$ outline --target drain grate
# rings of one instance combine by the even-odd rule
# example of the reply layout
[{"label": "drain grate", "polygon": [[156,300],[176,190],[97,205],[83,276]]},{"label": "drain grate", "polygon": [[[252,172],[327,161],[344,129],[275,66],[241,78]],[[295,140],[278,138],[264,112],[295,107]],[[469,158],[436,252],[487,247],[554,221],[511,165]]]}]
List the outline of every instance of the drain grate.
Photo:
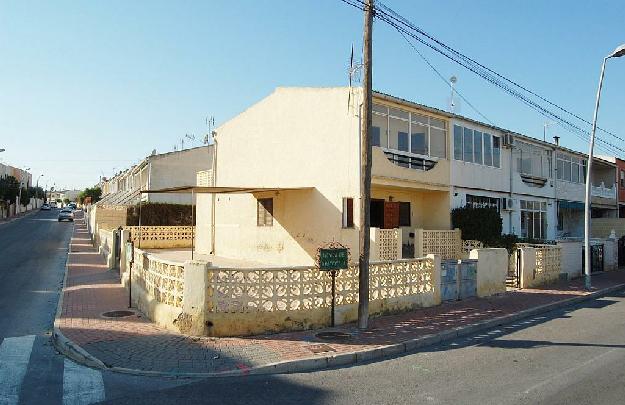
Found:
[{"label": "drain grate", "polygon": [[327,332],[321,332],[316,334],[315,336],[319,339],[324,340],[341,341],[345,341],[350,339],[353,337],[349,334],[344,332],[329,331]]},{"label": "drain grate", "polygon": [[101,316],[107,318],[119,318],[133,316],[135,315],[135,312],[127,310],[118,310],[114,311],[110,311],[102,313]]}]

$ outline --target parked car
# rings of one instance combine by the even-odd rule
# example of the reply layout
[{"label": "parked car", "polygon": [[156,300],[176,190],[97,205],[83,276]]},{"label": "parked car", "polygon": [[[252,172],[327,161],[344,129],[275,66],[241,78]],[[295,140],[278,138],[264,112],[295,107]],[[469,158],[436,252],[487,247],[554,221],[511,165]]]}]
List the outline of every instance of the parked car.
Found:
[{"label": "parked car", "polygon": [[51,210],[51,208],[49,204],[47,203],[46,203],[41,206],[41,210]]},{"label": "parked car", "polygon": [[74,217],[72,210],[68,208],[64,208],[59,212],[58,217],[58,221],[60,222],[64,220],[72,221],[73,223]]},{"label": "parked car", "polygon": [[70,202],[68,205],[68,207],[72,209],[72,210],[76,210],[77,208],[77,204],[74,202]]}]

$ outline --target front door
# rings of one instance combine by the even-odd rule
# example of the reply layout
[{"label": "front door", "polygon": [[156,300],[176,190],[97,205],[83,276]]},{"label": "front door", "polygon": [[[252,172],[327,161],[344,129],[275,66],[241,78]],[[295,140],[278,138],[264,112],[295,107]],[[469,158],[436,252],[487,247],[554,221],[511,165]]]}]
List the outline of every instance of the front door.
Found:
[{"label": "front door", "polygon": [[384,201],[384,221],[383,228],[388,229],[399,228],[400,210],[400,202],[392,202]]}]

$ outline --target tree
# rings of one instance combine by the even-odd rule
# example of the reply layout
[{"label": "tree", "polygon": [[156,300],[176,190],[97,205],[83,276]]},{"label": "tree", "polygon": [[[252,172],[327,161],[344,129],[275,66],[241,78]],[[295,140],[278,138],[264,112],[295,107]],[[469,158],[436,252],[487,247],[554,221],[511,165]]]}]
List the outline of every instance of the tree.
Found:
[{"label": "tree", "polygon": [[66,205],[70,203],[70,202],[69,198],[65,198],[63,201],[64,204]]},{"label": "tree", "polygon": [[14,204],[16,201],[18,194],[19,196],[20,185],[16,178],[12,176],[6,176],[1,178],[0,179],[0,200],[6,204]]},{"label": "tree", "polygon": [[78,200],[81,204],[84,202],[85,198],[90,197],[92,205],[94,203],[95,203],[101,199],[102,189],[101,191],[100,187],[94,186],[95,187],[85,188],[78,196]]},{"label": "tree", "polygon": [[466,240],[478,240],[487,245],[491,245],[501,238],[502,230],[502,220],[496,209],[492,208],[475,208],[468,206],[467,207],[457,208],[452,210],[451,215],[453,227],[461,229],[462,238]]}]

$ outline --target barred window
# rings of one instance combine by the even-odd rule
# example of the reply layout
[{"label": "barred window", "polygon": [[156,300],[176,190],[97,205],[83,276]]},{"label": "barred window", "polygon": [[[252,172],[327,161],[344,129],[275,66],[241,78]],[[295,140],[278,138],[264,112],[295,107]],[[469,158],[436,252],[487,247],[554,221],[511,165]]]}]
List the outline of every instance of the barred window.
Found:
[{"label": "barred window", "polygon": [[257,200],[257,226],[273,226],[273,198],[263,198]]}]

